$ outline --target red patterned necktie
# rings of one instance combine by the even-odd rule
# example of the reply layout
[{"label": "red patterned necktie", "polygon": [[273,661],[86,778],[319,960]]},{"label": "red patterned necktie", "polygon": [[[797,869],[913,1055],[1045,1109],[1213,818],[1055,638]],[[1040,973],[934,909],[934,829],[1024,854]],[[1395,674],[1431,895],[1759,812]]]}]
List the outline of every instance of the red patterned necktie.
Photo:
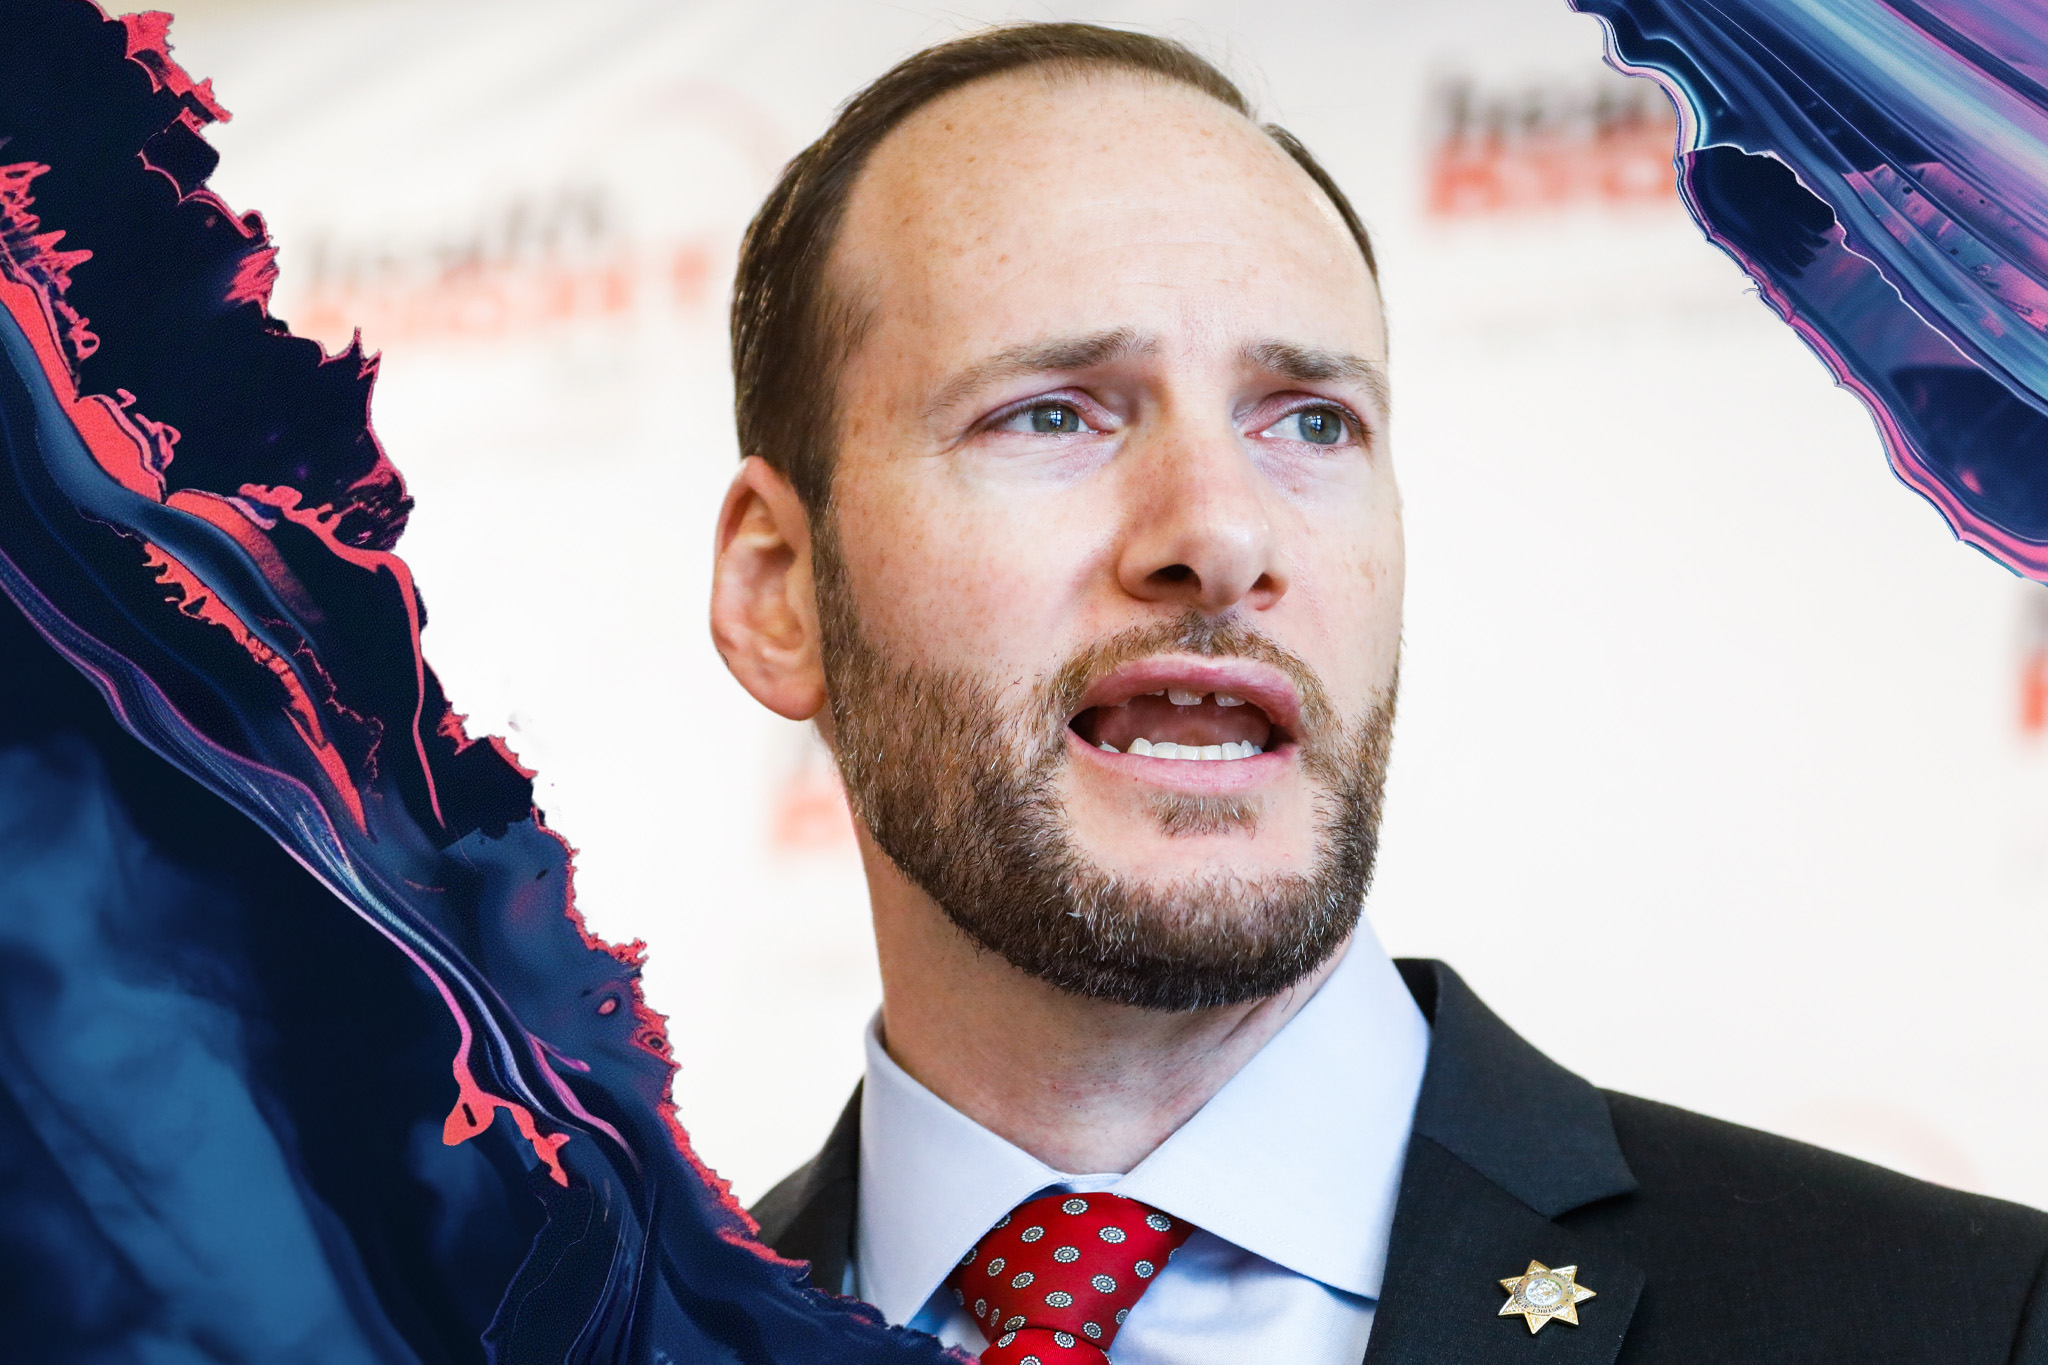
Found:
[{"label": "red patterned necktie", "polygon": [[992,1344],[980,1356],[983,1365],[1106,1365],[1108,1349],[1132,1307],[1194,1228],[1147,1205],[1114,1194],[1083,1195],[1052,1194],[1021,1203],[974,1246],[946,1279],[958,1302],[969,1309]]}]

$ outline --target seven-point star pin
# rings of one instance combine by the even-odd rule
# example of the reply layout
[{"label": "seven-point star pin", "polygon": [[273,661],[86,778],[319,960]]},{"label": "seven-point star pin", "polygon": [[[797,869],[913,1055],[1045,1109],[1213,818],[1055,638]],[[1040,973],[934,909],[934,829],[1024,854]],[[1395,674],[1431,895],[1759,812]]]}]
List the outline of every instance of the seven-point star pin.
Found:
[{"label": "seven-point star pin", "polygon": [[1578,1326],[1577,1305],[1595,1296],[1596,1292],[1576,1283],[1577,1266],[1565,1266],[1552,1269],[1533,1259],[1522,1275],[1500,1279],[1500,1286],[1510,1292],[1498,1316],[1523,1315],[1532,1335],[1554,1318]]}]

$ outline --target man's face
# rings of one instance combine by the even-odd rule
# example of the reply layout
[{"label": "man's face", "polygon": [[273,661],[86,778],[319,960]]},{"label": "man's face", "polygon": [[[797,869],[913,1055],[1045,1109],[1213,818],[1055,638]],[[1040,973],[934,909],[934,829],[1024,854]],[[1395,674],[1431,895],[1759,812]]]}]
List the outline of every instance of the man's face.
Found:
[{"label": "man's face", "polygon": [[[841,376],[838,457],[817,567],[835,740],[856,808],[881,848],[961,925],[1021,966],[1071,989],[1149,1004],[1186,1005],[1269,991],[1313,968],[1349,931],[1368,870],[1397,662],[1403,565],[1398,499],[1385,441],[1384,326],[1377,291],[1355,244],[1315,184],[1255,127],[1198,91],[1118,74],[1052,81],[1032,72],[977,83],[920,111],[879,146],[853,193],[832,264],[837,293],[861,329]],[[1171,985],[1179,956],[1194,976]]]}]

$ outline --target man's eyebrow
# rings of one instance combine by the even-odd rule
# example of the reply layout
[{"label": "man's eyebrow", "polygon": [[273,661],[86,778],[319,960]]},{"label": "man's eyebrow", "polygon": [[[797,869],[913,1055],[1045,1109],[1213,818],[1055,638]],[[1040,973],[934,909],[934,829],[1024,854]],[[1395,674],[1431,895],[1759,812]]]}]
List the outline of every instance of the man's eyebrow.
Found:
[{"label": "man's eyebrow", "polygon": [[1385,371],[1376,361],[1358,355],[1278,341],[1265,341],[1246,346],[1241,354],[1245,362],[1292,380],[1303,383],[1341,381],[1358,383],[1365,388],[1383,414],[1390,409],[1390,391]]},{"label": "man's eyebrow", "polygon": [[1031,374],[1082,371],[1136,355],[1148,354],[1157,350],[1157,341],[1126,327],[1101,332],[1048,338],[1015,346],[969,366],[947,380],[926,406],[926,416],[936,415],[987,384],[997,380]]}]

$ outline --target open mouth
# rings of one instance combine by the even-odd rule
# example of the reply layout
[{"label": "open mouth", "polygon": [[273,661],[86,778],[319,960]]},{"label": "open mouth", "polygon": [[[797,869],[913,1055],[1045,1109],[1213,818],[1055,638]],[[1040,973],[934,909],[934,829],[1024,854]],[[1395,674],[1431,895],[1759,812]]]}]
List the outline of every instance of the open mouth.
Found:
[{"label": "open mouth", "polygon": [[[1292,689],[1268,680],[1204,678],[1198,675],[1166,680],[1156,677],[1125,677],[1094,689],[1100,698],[1074,716],[1069,726],[1083,741],[1105,752],[1181,761],[1240,761],[1280,748],[1292,738],[1273,713],[1292,715]],[[1238,690],[1225,690],[1234,681]]]}]

